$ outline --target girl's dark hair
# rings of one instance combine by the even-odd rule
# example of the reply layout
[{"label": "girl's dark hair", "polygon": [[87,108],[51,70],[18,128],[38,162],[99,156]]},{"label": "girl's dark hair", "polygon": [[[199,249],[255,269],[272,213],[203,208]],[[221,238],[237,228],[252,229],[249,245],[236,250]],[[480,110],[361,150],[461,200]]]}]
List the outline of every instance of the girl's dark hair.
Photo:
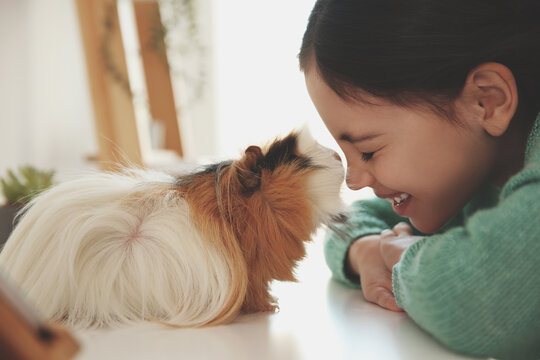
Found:
[{"label": "girl's dark hair", "polygon": [[361,100],[365,93],[388,100],[397,105],[426,104],[452,118],[451,102],[459,96],[469,72],[476,66],[486,62],[496,62],[505,65],[512,71],[517,83],[519,98],[518,114],[534,117],[540,110],[540,0],[318,0],[311,12],[299,55],[300,67],[304,72],[315,64],[323,80],[340,96],[347,100]]}]

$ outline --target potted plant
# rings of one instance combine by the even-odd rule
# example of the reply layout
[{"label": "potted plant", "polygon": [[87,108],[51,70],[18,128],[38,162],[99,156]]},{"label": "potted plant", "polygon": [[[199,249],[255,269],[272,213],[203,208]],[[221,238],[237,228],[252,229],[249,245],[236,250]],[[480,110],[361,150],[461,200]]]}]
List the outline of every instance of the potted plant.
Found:
[{"label": "potted plant", "polygon": [[0,179],[1,186],[3,195],[5,199],[5,204],[0,207],[0,250],[12,232],[14,225],[15,217],[19,210],[34,197],[41,192],[53,185],[54,171],[41,171],[31,166],[26,166],[18,168],[18,173],[8,169],[6,176]]}]

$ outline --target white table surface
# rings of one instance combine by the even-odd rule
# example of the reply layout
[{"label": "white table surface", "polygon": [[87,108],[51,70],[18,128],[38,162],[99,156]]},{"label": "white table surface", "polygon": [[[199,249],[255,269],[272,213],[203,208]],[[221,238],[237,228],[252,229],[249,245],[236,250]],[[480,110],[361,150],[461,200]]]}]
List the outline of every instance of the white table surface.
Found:
[{"label": "white table surface", "polygon": [[406,314],[388,311],[365,301],[360,291],[347,288],[331,279],[331,275],[324,262],[320,232],[314,242],[308,245],[308,257],[299,264],[297,271],[298,283],[273,283],[272,292],[279,299],[280,311],[275,313],[264,313],[240,316],[231,324],[201,329],[173,329],[153,324],[144,324],[117,329],[80,331],[75,333],[83,348],[76,359],[245,359],[254,360],[323,359],[343,359],[424,360],[472,359],[452,352],[441,345],[415,325]]}]

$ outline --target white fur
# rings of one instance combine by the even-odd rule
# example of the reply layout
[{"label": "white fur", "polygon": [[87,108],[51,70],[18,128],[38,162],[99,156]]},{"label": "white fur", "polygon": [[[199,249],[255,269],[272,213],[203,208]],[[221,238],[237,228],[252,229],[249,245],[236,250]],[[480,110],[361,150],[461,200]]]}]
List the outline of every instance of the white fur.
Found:
[{"label": "white fur", "polygon": [[0,254],[0,263],[46,318],[65,321],[70,325],[83,327],[108,325],[146,319],[158,319],[185,326],[201,325],[213,319],[222,309],[229,295],[230,271],[227,263],[203,240],[192,226],[187,205],[171,188],[174,179],[159,173],[139,171],[134,175],[95,174],[59,185],[39,197],[32,203]]},{"label": "white fur", "polygon": [[301,154],[308,154],[313,164],[322,167],[314,172],[308,179],[308,188],[310,200],[312,204],[314,222],[316,226],[322,223],[328,223],[331,216],[343,211],[345,207],[340,196],[341,188],[344,178],[344,170],[341,161],[334,156],[338,155],[332,150],[322,146],[311,135],[307,127],[303,127],[298,133],[298,149]]}]

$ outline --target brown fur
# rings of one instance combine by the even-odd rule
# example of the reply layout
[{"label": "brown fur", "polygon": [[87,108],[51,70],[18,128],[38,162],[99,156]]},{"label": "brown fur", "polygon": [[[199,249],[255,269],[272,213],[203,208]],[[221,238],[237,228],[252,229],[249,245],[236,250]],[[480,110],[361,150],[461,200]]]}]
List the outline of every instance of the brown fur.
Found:
[{"label": "brown fur", "polygon": [[241,250],[233,232],[229,226],[222,219],[217,205],[214,187],[214,176],[208,175],[195,180],[193,183],[182,187],[178,190],[186,200],[190,207],[191,215],[195,225],[202,236],[202,238],[212,242],[211,246],[221,250],[224,259],[229,259],[229,263],[232,283],[230,297],[222,312],[211,322],[205,325],[217,325],[231,321],[240,311],[247,287],[247,268]]},{"label": "brown fur", "polygon": [[[296,281],[293,273],[296,262],[305,256],[304,241],[308,241],[313,230],[313,221],[310,207],[306,200],[306,175],[311,169],[299,169],[293,164],[282,165],[273,171],[259,168],[257,160],[263,155],[259,147],[250,147],[243,158],[222,169],[219,174],[214,173],[199,177],[178,189],[189,205],[194,222],[203,237],[215,242],[211,245],[222,248],[225,258],[230,259],[233,287],[230,300],[227,306],[211,325],[228,322],[240,311],[247,313],[262,311],[271,311],[276,309],[276,300],[268,293],[271,280]],[[220,199],[216,195],[215,176],[220,176],[217,191]]]}]

